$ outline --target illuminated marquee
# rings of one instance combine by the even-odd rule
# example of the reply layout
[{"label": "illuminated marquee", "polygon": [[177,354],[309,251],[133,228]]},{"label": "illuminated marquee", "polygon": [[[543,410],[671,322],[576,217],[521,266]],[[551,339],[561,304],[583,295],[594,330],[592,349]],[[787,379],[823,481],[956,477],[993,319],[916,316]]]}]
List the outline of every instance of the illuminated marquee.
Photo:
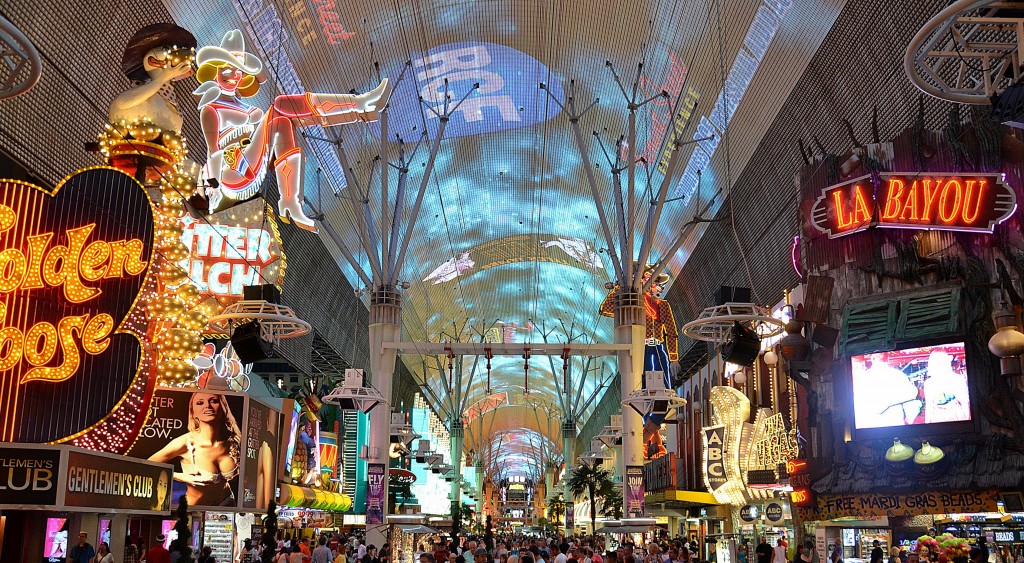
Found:
[{"label": "illuminated marquee", "polygon": [[197,220],[187,215],[178,220],[183,228],[181,240],[189,252],[189,258],[181,262],[181,267],[187,271],[192,282],[200,294],[216,298],[222,306],[240,299],[245,285],[274,284],[280,288],[283,281],[285,262],[274,214],[262,199],[256,199],[209,216],[204,220]]},{"label": "illuminated marquee", "polygon": [[816,200],[811,212],[812,222],[818,230],[833,238],[857,232],[873,226],[894,228],[954,230],[991,233],[996,225],[1010,217],[1016,208],[1016,195],[999,173],[956,174],[910,173],[880,173],[877,188],[872,182],[871,176],[865,176],[825,188]]},{"label": "illuminated marquee", "polygon": [[[154,226],[152,206],[144,189],[129,176],[112,169],[87,169],[67,178],[53,193],[24,182],[0,179],[0,414],[0,441],[53,442],[80,438],[102,427],[103,434],[130,441],[138,431],[146,408],[149,355],[140,342],[145,336],[145,319],[135,306],[150,277]],[[53,406],[74,403],[74,412]],[[112,441],[104,440],[108,447],[117,448]]]}]

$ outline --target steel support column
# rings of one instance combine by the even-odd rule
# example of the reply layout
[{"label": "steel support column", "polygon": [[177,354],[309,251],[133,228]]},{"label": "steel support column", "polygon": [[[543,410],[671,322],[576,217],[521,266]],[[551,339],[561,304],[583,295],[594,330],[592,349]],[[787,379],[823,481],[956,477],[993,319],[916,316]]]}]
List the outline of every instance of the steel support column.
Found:
[{"label": "steel support column", "polygon": [[[454,475],[450,489],[450,496],[453,522],[457,520],[456,516],[461,510],[461,494],[462,464],[464,452],[464,430],[463,423],[461,419],[461,413],[457,413],[453,419],[449,421],[450,445],[451,464]],[[462,527],[466,527],[466,523],[461,523]],[[458,519],[461,522],[461,514]]]},{"label": "steel support column", "polygon": [[[626,397],[641,386],[643,371],[643,357],[646,332],[646,315],[642,304],[643,294],[637,291],[621,290],[616,296],[615,311],[615,333],[616,343],[629,345],[631,349],[618,352],[621,396]],[[629,466],[643,465],[643,424],[641,416],[628,406],[623,406],[621,413],[623,418],[622,427],[622,474],[624,490],[623,499],[623,514],[628,517],[628,494],[625,494],[627,485],[626,470]]]},{"label": "steel support column", "polygon": [[[386,348],[383,343],[400,341],[401,303],[399,294],[390,287],[385,286],[377,289],[372,295],[369,313],[369,336],[371,384],[390,402],[392,395],[392,386],[397,356],[397,350]],[[369,429],[369,463],[384,464],[386,468],[389,460],[391,404],[378,405],[370,412]],[[388,480],[385,474],[384,485],[384,524],[366,527],[367,544],[381,545],[386,541],[387,519]]]}]

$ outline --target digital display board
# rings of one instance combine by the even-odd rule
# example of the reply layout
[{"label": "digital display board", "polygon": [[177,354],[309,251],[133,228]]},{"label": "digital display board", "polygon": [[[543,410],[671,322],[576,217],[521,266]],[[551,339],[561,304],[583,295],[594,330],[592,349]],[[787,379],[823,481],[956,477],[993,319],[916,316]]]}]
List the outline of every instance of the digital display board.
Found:
[{"label": "digital display board", "polygon": [[[150,276],[154,224],[150,198],[138,182],[118,170],[100,168],[83,170],[67,178],[52,192],[20,181],[0,180],[0,409],[0,442],[56,442],[75,437],[77,443],[91,442],[110,450],[123,450],[138,430],[147,404],[148,352],[139,344],[145,333],[137,301]],[[73,404],[74,410],[52,407]]]},{"label": "digital display board", "polygon": [[903,349],[855,356],[851,357],[855,427],[859,429],[922,425],[947,422],[962,422],[971,420],[971,408],[968,384],[967,365],[964,342]]}]

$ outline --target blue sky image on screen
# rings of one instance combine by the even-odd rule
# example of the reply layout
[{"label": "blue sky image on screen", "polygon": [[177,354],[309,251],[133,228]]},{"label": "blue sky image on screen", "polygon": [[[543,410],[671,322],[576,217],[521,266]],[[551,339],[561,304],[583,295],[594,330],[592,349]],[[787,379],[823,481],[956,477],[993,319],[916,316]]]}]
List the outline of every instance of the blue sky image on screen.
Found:
[{"label": "blue sky image on screen", "polygon": [[851,360],[855,422],[857,429],[876,428],[969,421],[971,416],[964,343],[960,342],[926,347],[912,348],[854,356]]}]

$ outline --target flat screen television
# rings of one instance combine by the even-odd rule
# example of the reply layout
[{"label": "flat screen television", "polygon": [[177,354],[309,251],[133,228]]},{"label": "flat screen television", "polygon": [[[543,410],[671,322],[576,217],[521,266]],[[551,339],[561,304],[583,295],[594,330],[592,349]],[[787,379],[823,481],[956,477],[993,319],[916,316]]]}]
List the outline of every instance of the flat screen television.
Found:
[{"label": "flat screen television", "polygon": [[851,371],[855,429],[859,430],[918,426],[949,423],[971,422],[971,412],[965,346],[963,342],[949,343],[871,353],[851,357]]}]

